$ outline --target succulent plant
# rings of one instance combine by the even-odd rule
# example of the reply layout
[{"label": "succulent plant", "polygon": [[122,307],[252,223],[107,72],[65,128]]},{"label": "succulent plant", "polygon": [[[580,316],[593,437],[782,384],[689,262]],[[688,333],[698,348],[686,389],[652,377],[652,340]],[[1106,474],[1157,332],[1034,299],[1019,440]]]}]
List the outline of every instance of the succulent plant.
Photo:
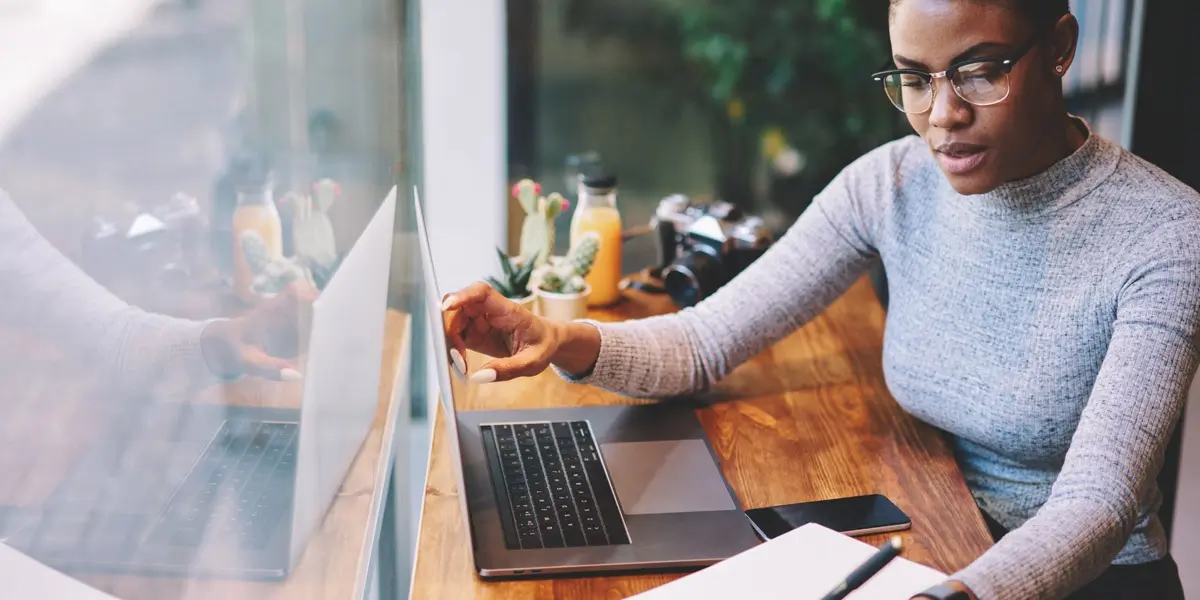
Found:
[{"label": "succulent plant", "polygon": [[541,186],[530,179],[522,179],[513,186],[512,192],[526,213],[521,230],[519,253],[522,261],[531,262],[537,267],[548,264],[553,253],[555,242],[555,218],[569,207],[568,203],[562,195],[556,192],[546,196],[541,196]]},{"label": "succulent plant", "polygon": [[585,277],[590,273],[598,251],[600,239],[596,232],[588,232],[581,236],[565,257],[536,268],[532,277],[534,286],[547,292],[568,294],[582,292],[586,287]]},{"label": "succulent plant", "polygon": [[535,265],[534,260],[515,261],[500,249],[496,248],[503,274],[503,280],[490,276],[485,279],[490,285],[507,298],[517,300],[527,297],[531,292],[530,281]]},{"label": "succulent plant", "polygon": [[254,275],[251,287],[256,294],[267,296],[275,294],[283,290],[291,282],[301,280],[313,283],[310,271],[294,259],[286,258],[275,259],[271,257],[267,244],[257,231],[247,230],[241,234],[239,241],[247,264]]}]

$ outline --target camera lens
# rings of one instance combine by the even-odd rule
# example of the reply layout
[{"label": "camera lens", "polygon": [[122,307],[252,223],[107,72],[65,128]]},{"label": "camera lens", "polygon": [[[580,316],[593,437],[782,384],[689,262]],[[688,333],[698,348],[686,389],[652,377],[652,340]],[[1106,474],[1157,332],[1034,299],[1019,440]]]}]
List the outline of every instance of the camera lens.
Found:
[{"label": "camera lens", "polygon": [[716,290],[721,285],[723,269],[721,262],[716,256],[702,250],[687,253],[668,268],[663,278],[663,285],[668,294],[679,307],[693,306]]}]

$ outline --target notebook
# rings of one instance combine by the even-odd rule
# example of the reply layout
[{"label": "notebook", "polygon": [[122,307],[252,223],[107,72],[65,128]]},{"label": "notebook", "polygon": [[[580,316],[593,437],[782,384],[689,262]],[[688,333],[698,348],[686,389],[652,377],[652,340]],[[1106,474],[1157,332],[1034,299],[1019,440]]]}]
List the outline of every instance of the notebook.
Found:
[{"label": "notebook", "polygon": [[[745,597],[752,590],[755,600],[818,600],[875,552],[877,548],[817,524],[808,524],[711,566],[635,596],[629,600],[701,600]],[[863,586],[847,596],[847,600],[905,600],[913,595],[947,579],[946,574],[906,559],[902,555],[893,560]]]},{"label": "notebook", "polygon": [[0,541],[0,598],[15,600],[34,600],[48,598],[56,600],[117,600],[117,598],[99,591],[80,582],[16,550]]}]

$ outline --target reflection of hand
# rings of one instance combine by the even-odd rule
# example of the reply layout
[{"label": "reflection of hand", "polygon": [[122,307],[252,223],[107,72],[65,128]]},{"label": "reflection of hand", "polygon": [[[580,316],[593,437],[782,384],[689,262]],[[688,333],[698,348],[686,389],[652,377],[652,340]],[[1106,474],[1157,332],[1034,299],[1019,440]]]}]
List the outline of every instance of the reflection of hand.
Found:
[{"label": "reflection of hand", "polygon": [[308,282],[293,282],[273,297],[263,301],[246,314],[237,318],[217,320],[210,323],[202,334],[202,348],[210,369],[222,376],[254,375],[275,380],[295,380],[302,377],[295,362],[289,359],[296,356],[303,345],[303,338],[311,319],[311,307],[319,292]]}]

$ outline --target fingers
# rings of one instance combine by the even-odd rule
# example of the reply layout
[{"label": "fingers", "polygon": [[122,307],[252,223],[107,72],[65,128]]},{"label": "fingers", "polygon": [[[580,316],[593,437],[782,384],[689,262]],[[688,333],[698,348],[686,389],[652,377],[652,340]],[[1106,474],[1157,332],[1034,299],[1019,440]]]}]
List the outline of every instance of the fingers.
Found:
[{"label": "fingers", "polygon": [[461,310],[471,317],[485,317],[493,326],[503,329],[511,328],[522,319],[527,317],[516,303],[506,298],[485,282],[476,282],[457,292],[447,295],[443,301],[443,311]]},{"label": "fingers", "polygon": [[468,317],[460,310],[456,309],[443,313],[444,333],[451,359],[460,376],[465,377],[467,372],[467,365],[465,359],[467,346],[464,337],[465,332],[469,324]]},{"label": "fingers", "polygon": [[[483,282],[476,282],[459,291],[444,296],[442,305],[444,329],[453,370],[460,378],[466,378],[469,368],[465,359],[468,347],[467,339],[473,329],[476,333],[489,329],[486,320],[476,318],[482,314],[486,314],[490,311],[504,311],[504,306],[495,306],[494,296],[498,296],[492,287]],[[479,374],[472,376],[478,378]]]},{"label": "fingers", "polygon": [[256,346],[243,346],[241,352],[244,368],[247,374],[277,381],[294,381],[304,378],[295,364],[290,361],[272,356]]},{"label": "fingers", "polygon": [[470,345],[465,342],[473,339],[481,339],[494,330],[506,334],[515,332],[528,325],[534,317],[515,303],[504,297],[484,282],[477,282],[455,293],[446,295],[443,300],[443,311],[446,333],[450,340],[450,345],[462,350]]},{"label": "fingers", "polygon": [[[476,282],[458,291],[443,297],[442,307],[445,332],[450,348],[450,360],[455,363],[455,371],[462,373],[469,372],[465,361],[467,341],[472,339],[481,340],[494,330],[505,334],[512,333],[530,325],[530,320],[536,318],[515,303],[501,295],[485,282]],[[511,356],[491,360],[467,378],[472,383],[487,383],[537,375],[550,364],[541,346],[532,345]]]},{"label": "fingers", "polygon": [[485,282],[477,281],[454,293],[446,295],[443,299],[442,310],[448,310],[457,309],[464,306],[482,303],[486,301],[494,293],[494,289]]},{"label": "fingers", "polygon": [[319,295],[319,291],[309,281],[297,280],[288,284],[285,290],[290,298],[294,299],[302,306],[311,304],[316,301]]},{"label": "fingers", "polygon": [[319,294],[316,288],[306,282],[294,281],[278,294],[260,303],[239,319],[242,341],[269,348],[270,353],[279,356],[296,356],[306,344],[312,317],[312,307]]},{"label": "fingers", "polygon": [[509,357],[495,359],[484,364],[481,369],[470,376],[469,381],[473,383],[488,383],[509,380],[520,377],[531,377],[543,372],[549,363],[543,356],[539,347],[531,346]]},{"label": "fingers", "polygon": [[286,287],[277,294],[259,303],[254,309],[259,312],[276,321],[287,320],[295,320],[302,317],[304,313],[311,310],[311,306],[318,299],[319,291],[307,281],[295,280],[288,283]]},{"label": "fingers", "polygon": [[451,348],[449,351],[451,362],[455,374],[460,381],[465,381],[468,370],[467,364],[464,357],[464,354],[457,349]]}]

